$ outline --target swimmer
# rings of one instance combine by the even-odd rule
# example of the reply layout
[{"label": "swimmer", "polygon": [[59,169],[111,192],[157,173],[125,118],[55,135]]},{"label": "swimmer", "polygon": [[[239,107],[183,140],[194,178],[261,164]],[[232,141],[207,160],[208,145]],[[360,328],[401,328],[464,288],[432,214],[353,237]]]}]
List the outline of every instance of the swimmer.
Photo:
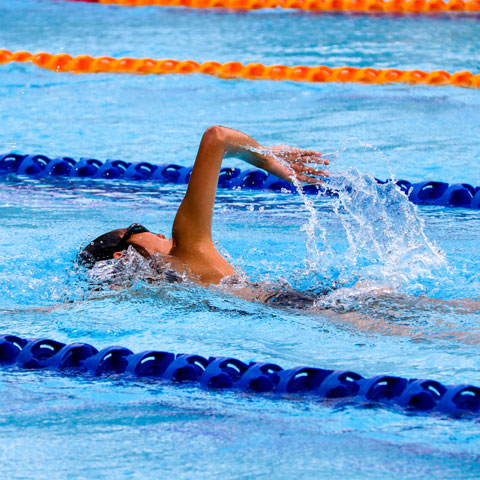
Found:
[{"label": "swimmer", "polygon": [[151,260],[158,266],[162,266],[205,287],[219,284],[225,279],[229,280],[223,283],[237,296],[250,300],[259,300],[280,306],[313,305],[314,296],[293,291],[279,292],[261,288],[259,284],[240,282],[235,277],[235,270],[214,246],[212,239],[212,217],[218,181],[222,162],[225,157],[233,156],[290,182],[295,180],[302,183],[319,184],[321,177],[328,177],[328,172],[318,168],[318,165],[328,165],[329,161],[316,151],[283,146],[264,147],[249,136],[239,131],[220,126],[212,126],[206,130],[202,138],[185,195],[179,207],[174,220],[170,239],[159,233],[153,233],[141,225],[136,223],[126,228],[117,229],[104,234],[92,241],[80,254],[81,263],[92,268],[96,262],[121,258],[130,246],[144,257]]},{"label": "swimmer", "polygon": [[[328,288],[321,292],[310,293],[297,291],[285,286],[250,282],[233,268],[214,246],[212,239],[212,216],[218,181],[223,158],[233,156],[286,180],[303,183],[318,184],[323,177],[328,177],[328,172],[317,166],[330,164],[319,152],[284,146],[264,147],[242,132],[220,126],[213,126],[206,130],[202,138],[186,192],[174,219],[171,238],[159,233],[153,233],[138,223],[106,233],[95,239],[80,252],[80,263],[91,268],[98,262],[126,257],[128,249],[132,248],[149,261],[155,270],[163,272],[165,280],[170,281],[185,278],[204,287],[217,286],[242,299],[257,301],[273,306],[306,309],[314,307],[335,311],[335,292]],[[397,302],[413,302],[418,306],[425,303],[425,308],[442,308],[457,307],[466,313],[480,312],[480,301],[471,299],[463,299],[448,301],[418,297],[400,297],[388,288],[373,286],[360,282],[355,287],[338,292],[343,299],[351,290],[354,299],[358,294],[358,300],[373,299],[377,300],[397,298]],[[366,322],[365,317],[358,318],[356,313],[342,314],[343,321],[350,315],[352,323],[368,328],[372,327],[371,319]],[[331,301],[319,307],[319,300],[329,295]]]}]

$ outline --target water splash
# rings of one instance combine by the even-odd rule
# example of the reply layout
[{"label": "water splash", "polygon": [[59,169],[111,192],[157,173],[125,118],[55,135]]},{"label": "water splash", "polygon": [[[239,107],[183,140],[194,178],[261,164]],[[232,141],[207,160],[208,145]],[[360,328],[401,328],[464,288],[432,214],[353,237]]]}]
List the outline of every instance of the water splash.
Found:
[{"label": "water splash", "polygon": [[444,252],[429,240],[425,234],[423,221],[418,215],[417,208],[392,181],[381,185],[371,176],[363,174],[353,167],[341,174],[332,174],[329,185],[338,195],[333,202],[334,211],[343,226],[348,243],[348,248],[342,259],[342,269],[339,280],[343,283],[366,280],[398,290],[410,292],[425,291],[427,282],[436,280],[447,272],[448,264]]},{"label": "water splash", "polygon": [[[295,274],[294,281],[297,287],[307,279],[308,289],[323,288],[326,283],[353,286],[359,281],[370,288],[374,285],[387,287],[397,291],[412,293],[426,292],[428,283],[434,283],[447,274],[449,267],[444,252],[429,240],[425,234],[423,222],[418,215],[416,207],[392,181],[381,185],[372,177],[352,167],[341,173],[331,173],[327,183],[329,192],[336,194],[333,203],[333,213],[344,229],[348,246],[344,252],[335,251],[328,245],[326,228],[319,221],[316,201],[321,195],[316,199],[302,193],[301,184],[296,178],[292,178],[307,213],[307,221],[300,227],[306,236],[306,249],[305,268]],[[285,166],[289,166],[282,157],[267,149],[262,149],[260,153],[269,153]],[[383,153],[369,145],[360,143],[367,150],[373,150],[387,160]],[[348,139],[339,153],[340,156],[352,140]]]},{"label": "water splash", "polygon": [[[290,170],[292,174],[290,178],[300,197],[307,215],[307,219],[300,229],[305,234],[307,255],[304,260],[304,267],[298,270],[294,274],[294,283],[297,288],[305,289],[305,287],[311,287],[312,281],[316,284],[323,283],[324,277],[322,266],[325,264],[325,256],[330,254],[326,238],[326,228],[319,222],[318,213],[314,199],[311,195],[306,195],[303,191],[301,182],[297,179],[291,166],[277,151],[275,152],[272,147],[266,147],[256,148],[252,147],[248,149],[253,152],[272,156],[283,166]],[[290,146],[283,146],[283,152],[289,152],[296,149]],[[324,159],[329,157],[323,155]],[[322,289],[326,286],[322,284]]]}]

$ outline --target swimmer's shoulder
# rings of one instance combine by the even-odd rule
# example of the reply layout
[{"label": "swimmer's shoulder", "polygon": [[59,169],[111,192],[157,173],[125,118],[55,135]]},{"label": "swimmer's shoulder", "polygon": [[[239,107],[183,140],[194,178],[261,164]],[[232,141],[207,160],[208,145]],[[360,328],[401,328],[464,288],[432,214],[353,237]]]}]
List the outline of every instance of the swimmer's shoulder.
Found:
[{"label": "swimmer's shoulder", "polygon": [[177,255],[175,251],[172,255],[153,255],[152,262],[153,267],[159,272],[167,270],[171,270],[177,272],[181,277],[206,287],[213,284],[215,285],[220,284],[223,279],[235,271],[229,265],[227,269],[223,268],[223,265],[211,264],[203,258],[193,255]]}]

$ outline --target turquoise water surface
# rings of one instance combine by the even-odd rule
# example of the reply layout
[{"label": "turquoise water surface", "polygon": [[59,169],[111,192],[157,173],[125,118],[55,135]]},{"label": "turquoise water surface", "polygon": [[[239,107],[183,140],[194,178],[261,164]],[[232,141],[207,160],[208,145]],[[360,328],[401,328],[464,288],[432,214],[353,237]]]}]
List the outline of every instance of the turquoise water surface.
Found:
[{"label": "turquoise water surface", "polygon": [[[287,281],[294,289],[315,289],[327,282],[339,282],[348,287],[361,280],[394,288],[399,294],[380,302],[342,290],[329,304],[336,312],[282,310],[236,299],[221,291],[184,284],[153,285],[138,278],[127,288],[91,292],[88,278],[73,266],[79,248],[104,231],[138,222],[167,235],[186,187],[153,184],[46,181],[14,177],[3,178],[0,188],[0,319],[2,332],[28,337],[50,337],[63,342],[85,341],[98,347],[121,344],[135,351],[155,349],[271,361],[285,367],[300,365],[354,370],[367,377],[382,373],[419,378],[433,378],[447,384],[480,384],[478,367],[479,315],[417,299],[428,297],[443,300],[480,297],[480,211],[414,206],[393,189],[374,185],[369,176],[480,184],[479,91],[449,87],[233,81],[201,76],[60,75],[29,64],[0,65],[0,151],[107,158],[191,165],[203,131],[216,123],[243,130],[265,145],[286,144],[317,149],[332,156],[332,178],[343,190],[338,199],[313,198],[254,191],[218,191],[213,234],[223,254],[254,281]],[[0,441],[4,478],[117,478],[338,478],[479,478],[480,427],[476,420],[408,414],[395,410],[324,404],[302,399],[286,400],[229,392],[214,393],[196,387],[108,378],[98,380],[11,368],[0,368]],[[0,46],[7,49],[121,56],[339,66],[343,65],[479,71],[480,29],[477,16],[408,17],[317,14],[289,11],[232,12],[149,7],[129,8],[44,0],[14,0],[0,6]],[[246,168],[239,159],[224,163]]]}]

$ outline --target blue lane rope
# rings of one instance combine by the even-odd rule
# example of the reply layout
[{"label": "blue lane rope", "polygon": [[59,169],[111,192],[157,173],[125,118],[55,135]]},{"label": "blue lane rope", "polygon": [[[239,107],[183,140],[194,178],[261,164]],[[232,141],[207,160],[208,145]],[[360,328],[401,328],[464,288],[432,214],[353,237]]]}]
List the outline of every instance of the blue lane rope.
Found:
[{"label": "blue lane rope", "polygon": [[205,357],[193,354],[175,354],[170,352],[151,350],[135,353],[126,347],[110,346],[98,351],[94,346],[84,343],[65,344],[48,338],[26,339],[13,335],[1,335],[0,340],[0,364],[11,365],[26,369],[47,369],[69,374],[84,374],[92,376],[119,375],[126,379],[137,379],[141,377],[177,383],[194,382],[207,389],[216,390],[232,389],[257,394],[267,394],[290,399],[307,396],[312,402],[327,399],[343,399],[353,403],[369,406],[399,407],[407,412],[447,414],[456,417],[478,417],[480,413],[480,388],[472,385],[444,385],[437,381],[426,379],[408,379],[396,376],[382,375],[366,378],[352,371],[339,371],[303,366],[285,369],[275,364],[251,362],[247,364],[233,357]]},{"label": "blue lane rope", "polygon": [[[165,183],[184,184],[188,183],[192,168],[171,164],[156,165],[146,162],[133,163],[120,160],[108,160],[104,162],[91,158],[81,158],[77,161],[69,157],[50,158],[44,155],[25,155],[10,153],[0,156],[0,176],[8,174],[25,175],[39,179],[50,177],[69,177],[103,179],[124,179],[130,181],[149,181]],[[396,180],[397,184],[414,204],[480,209],[480,186],[475,187],[469,184],[451,184],[435,181],[412,183],[406,180]],[[295,185],[258,169],[243,170],[228,167],[221,169],[218,186],[222,188],[269,190],[277,192],[296,193]],[[302,190],[308,194],[317,194],[332,195],[334,192],[316,185],[305,185]],[[381,180],[376,179],[378,183],[387,183]]]}]

